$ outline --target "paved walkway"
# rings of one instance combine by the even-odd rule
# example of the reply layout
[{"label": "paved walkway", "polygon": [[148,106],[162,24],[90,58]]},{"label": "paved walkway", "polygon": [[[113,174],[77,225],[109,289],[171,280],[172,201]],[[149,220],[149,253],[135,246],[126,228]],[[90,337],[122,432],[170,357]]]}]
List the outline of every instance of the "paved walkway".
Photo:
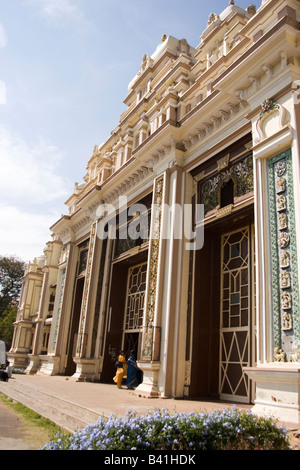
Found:
[{"label": "paved walkway", "polygon": [[[43,376],[13,375],[9,382],[11,385],[15,384],[20,388],[32,387],[32,395],[37,391],[43,392],[49,395],[71,403],[81,407],[84,413],[88,414],[89,410],[100,415],[109,416],[113,414],[120,416],[124,416],[129,410],[133,410],[140,414],[144,414],[153,411],[157,408],[167,408],[171,414],[175,412],[199,412],[203,411],[207,412],[235,406],[240,409],[251,409],[252,405],[235,404],[227,402],[190,400],[179,399],[147,398],[138,394],[136,391],[130,391],[125,388],[117,389],[116,385],[82,382],[77,382],[70,378],[58,376],[51,377]],[[29,448],[24,442],[24,436],[19,419],[2,406],[0,401],[0,450],[25,450]],[[5,393],[6,389],[5,383],[1,382],[2,386],[0,392]],[[294,425],[289,427],[288,423],[281,423],[289,429],[295,429]],[[300,430],[296,441],[299,444]],[[45,403],[48,399],[45,395]]]},{"label": "paved walkway", "polygon": [[0,401],[0,451],[8,450],[12,451],[19,450],[30,450],[31,446],[25,442],[26,432],[25,434],[24,425],[20,417],[6,405]]},{"label": "paved walkway", "polygon": [[[171,413],[175,412],[191,412],[210,411],[234,406],[234,403],[222,403],[218,401],[197,401],[181,399],[149,398],[141,395],[136,391],[130,391],[126,387],[119,389],[113,384],[105,384],[85,382],[77,382],[70,378],[59,376],[50,377],[46,376],[13,375],[11,380],[22,384],[31,386],[60,398],[66,400],[103,415],[108,416],[112,414],[120,416],[124,416],[129,410],[133,410],[140,414],[144,414],[152,411],[156,408],[167,408]],[[245,405],[239,404],[237,408],[251,409],[251,405]]]}]

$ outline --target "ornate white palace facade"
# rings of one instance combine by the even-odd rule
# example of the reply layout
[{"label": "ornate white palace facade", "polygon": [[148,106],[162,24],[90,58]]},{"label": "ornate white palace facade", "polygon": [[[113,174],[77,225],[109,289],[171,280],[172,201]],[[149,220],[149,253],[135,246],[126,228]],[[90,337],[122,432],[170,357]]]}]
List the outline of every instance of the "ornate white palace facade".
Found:
[{"label": "ornate white palace facade", "polygon": [[194,48],[184,40],[165,35],[152,56],[144,56],[140,69],[129,85],[125,111],[106,142],[95,148],[88,162],[86,175],[66,202],[69,211],[51,227],[52,240],[47,243],[43,255],[30,263],[25,272],[10,358],[15,367],[24,367],[29,374],[67,375],[79,380],[112,383],[116,357],[120,349],[135,350],[145,377],[138,390],[151,396],[221,399],[253,404],[255,412],[272,414],[295,422],[300,421],[300,321],[299,298],[300,252],[300,5],[299,0],[264,0],[257,10],[252,4],[244,10],[231,1],[222,13],[211,14],[198,46]]}]

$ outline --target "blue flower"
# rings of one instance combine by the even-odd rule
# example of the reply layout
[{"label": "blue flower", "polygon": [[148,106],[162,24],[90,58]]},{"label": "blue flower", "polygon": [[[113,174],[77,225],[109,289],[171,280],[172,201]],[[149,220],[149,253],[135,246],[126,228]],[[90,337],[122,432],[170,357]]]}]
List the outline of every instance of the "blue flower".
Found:
[{"label": "blue flower", "polygon": [[[269,420],[259,420],[251,413],[240,411],[236,408],[231,410],[220,410],[209,413],[176,413],[172,416],[166,408],[141,416],[131,410],[122,418],[111,415],[108,419],[100,418],[94,423],[68,437],[61,434],[57,435],[57,440],[44,445],[43,450],[58,450],[67,448],[71,450],[89,450],[93,449],[106,450],[122,449],[126,450],[133,449],[149,449],[156,450],[161,449],[170,450],[177,446],[189,449],[207,449],[222,448],[222,442],[228,443],[232,448],[240,442],[241,436],[243,436],[243,442],[248,442],[250,447],[261,434],[268,443],[277,434],[277,439],[281,439],[283,448],[287,441],[285,428],[278,428]],[[272,433],[269,439],[268,432]]]}]

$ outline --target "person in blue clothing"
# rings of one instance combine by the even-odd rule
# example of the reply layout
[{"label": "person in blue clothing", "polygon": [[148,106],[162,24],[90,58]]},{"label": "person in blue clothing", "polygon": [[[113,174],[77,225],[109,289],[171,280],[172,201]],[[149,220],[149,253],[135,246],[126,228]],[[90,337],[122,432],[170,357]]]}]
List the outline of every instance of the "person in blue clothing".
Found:
[{"label": "person in blue clothing", "polygon": [[139,381],[138,379],[139,371],[140,370],[137,365],[133,349],[130,353],[130,356],[128,360],[127,378],[126,382],[127,384],[127,388],[131,390],[138,386],[140,382]]}]

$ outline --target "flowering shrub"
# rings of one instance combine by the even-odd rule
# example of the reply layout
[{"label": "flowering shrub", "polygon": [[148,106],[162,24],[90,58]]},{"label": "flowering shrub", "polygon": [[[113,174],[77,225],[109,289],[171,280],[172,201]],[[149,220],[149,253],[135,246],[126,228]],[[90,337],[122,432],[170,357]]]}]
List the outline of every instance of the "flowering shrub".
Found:
[{"label": "flowering shrub", "polygon": [[157,411],[140,416],[131,410],[125,417],[116,417],[112,415],[109,419],[101,418],[96,422],[70,436],[59,435],[56,440],[46,444],[41,450],[252,450],[256,449],[269,450],[289,450],[289,443],[286,430],[277,426],[271,418],[260,418],[249,412],[234,409],[230,410],[221,410],[209,413],[177,413],[171,416],[167,410]]}]

